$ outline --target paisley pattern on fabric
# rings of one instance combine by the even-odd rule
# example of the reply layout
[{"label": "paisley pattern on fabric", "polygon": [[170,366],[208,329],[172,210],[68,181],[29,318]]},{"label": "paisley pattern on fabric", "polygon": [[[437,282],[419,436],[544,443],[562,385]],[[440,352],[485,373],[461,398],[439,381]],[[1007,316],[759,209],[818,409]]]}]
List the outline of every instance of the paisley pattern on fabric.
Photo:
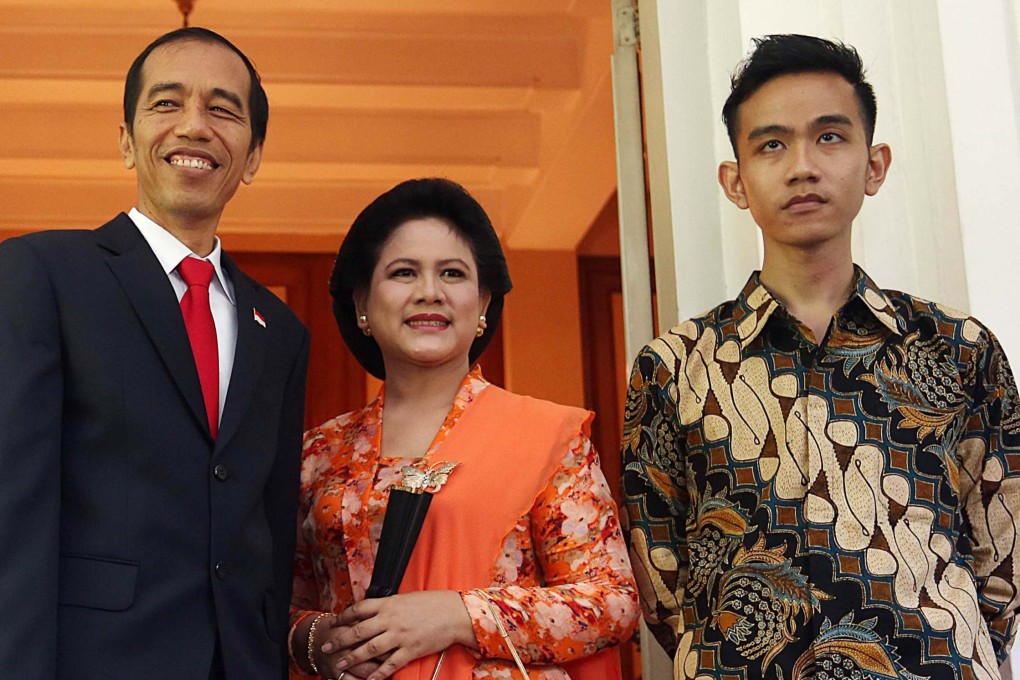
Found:
[{"label": "paisley pattern on fabric", "polygon": [[[865,678],[872,680],[924,680],[921,676],[908,672],[899,662],[898,656],[874,630],[877,623],[877,617],[854,624],[854,613],[849,613],[835,626],[827,618],[823,620],[814,648],[800,657],[791,672],[791,680],[803,680],[810,677],[816,680],[858,680]],[[777,675],[783,679],[782,669],[777,669]]]},{"label": "paisley pattern on fabric", "polygon": [[764,549],[764,539],[760,537],[752,549],[739,548],[729,568],[723,576],[713,621],[726,638],[748,659],[756,659],[764,655],[762,667],[766,667],[787,644],[795,639],[798,615],[806,621],[819,606],[819,599],[829,599],[828,595],[810,587],[804,574],[788,559],[784,559],[782,545],[772,549]]},{"label": "paisley pattern on fabric", "polygon": [[646,617],[655,636],[674,657],[676,678],[908,678],[995,680],[1012,640],[1020,582],[1020,539],[1020,397],[998,340],[974,318],[918,298],[880,289],[858,267],[852,296],[835,317],[821,345],[753,275],[738,298],[675,327],[640,352],[630,379],[623,438],[625,515],[632,559]]}]

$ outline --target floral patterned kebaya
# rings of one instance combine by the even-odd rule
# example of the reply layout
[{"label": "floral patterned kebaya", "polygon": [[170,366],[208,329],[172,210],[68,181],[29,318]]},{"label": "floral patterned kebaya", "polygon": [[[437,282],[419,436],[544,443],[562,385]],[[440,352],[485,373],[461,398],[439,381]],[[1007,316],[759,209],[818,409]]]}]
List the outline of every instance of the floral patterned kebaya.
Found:
[{"label": "floral patterned kebaya", "polygon": [[[589,415],[571,408],[579,415],[567,440],[532,498],[514,499],[492,494],[474,500],[473,506],[454,510],[483,515],[506,504],[522,502],[527,511],[508,523],[493,554],[475,556],[472,545],[459,544],[455,529],[437,525],[432,539],[426,539],[429,521],[443,522],[443,503],[456,498],[456,485],[470,479],[472,460],[468,459],[451,472],[446,485],[435,494],[420,542],[430,540],[433,554],[482,560],[486,581],[461,592],[480,647],[472,662],[474,678],[520,677],[492,614],[497,611],[513,645],[535,679],[569,678],[565,665],[628,639],[638,620],[637,593],[612,499],[587,433]],[[299,543],[295,569],[292,622],[308,610],[338,612],[363,598],[370,581],[390,486],[401,481],[401,468],[407,465],[430,466],[445,459],[444,443],[485,391],[503,392],[484,381],[476,367],[465,379],[452,408],[425,457],[417,459],[379,457],[379,445],[384,414],[384,391],[363,410],[339,417],[307,433],[301,481]],[[505,422],[492,429],[497,437],[500,429],[537,427],[533,424]],[[509,459],[503,467],[509,475],[515,474],[515,462]],[[558,410],[565,407],[529,400]],[[303,677],[295,664],[291,674]],[[479,451],[486,451],[485,441],[479,441]],[[450,457],[460,463],[462,454]]]}]

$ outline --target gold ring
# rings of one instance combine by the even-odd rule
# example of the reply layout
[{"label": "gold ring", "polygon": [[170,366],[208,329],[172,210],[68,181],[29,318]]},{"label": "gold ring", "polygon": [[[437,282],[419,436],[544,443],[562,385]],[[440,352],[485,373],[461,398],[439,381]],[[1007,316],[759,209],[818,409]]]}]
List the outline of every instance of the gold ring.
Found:
[{"label": "gold ring", "polygon": [[346,669],[345,671],[341,671],[340,675],[338,676],[337,676],[336,680],[342,680],[347,673]]}]

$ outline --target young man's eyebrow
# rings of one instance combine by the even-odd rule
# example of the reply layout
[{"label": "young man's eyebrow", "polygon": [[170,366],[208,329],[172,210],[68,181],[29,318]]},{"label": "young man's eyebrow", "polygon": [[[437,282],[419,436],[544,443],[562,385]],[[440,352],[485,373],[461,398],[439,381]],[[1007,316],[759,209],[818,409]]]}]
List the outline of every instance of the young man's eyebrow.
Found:
[{"label": "young man's eyebrow", "polygon": [[848,116],[841,114],[827,114],[818,117],[814,121],[816,125],[842,125],[850,127],[853,127],[853,121]]},{"label": "young man's eyebrow", "polygon": [[[751,130],[747,137],[750,142],[758,138],[769,135],[793,134],[794,130],[788,126],[777,124],[771,124],[757,127]],[[841,125],[849,127],[853,127],[853,121],[848,116],[841,114],[826,114],[816,118],[813,122],[813,126],[836,125]]]},{"label": "young man's eyebrow", "polygon": [[748,135],[747,140],[753,140],[767,135],[782,134],[793,134],[793,129],[787,126],[776,124],[772,124],[770,125],[762,126],[752,129]]}]

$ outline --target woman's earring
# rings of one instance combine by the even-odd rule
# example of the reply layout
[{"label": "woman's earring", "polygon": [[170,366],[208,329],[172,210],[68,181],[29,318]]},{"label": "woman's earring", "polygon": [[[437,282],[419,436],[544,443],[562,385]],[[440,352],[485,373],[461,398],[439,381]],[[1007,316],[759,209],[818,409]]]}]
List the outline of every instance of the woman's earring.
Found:
[{"label": "woman's earring", "polygon": [[484,315],[480,315],[479,320],[479,324],[476,330],[476,337],[481,337],[484,333],[486,329],[486,318]]},{"label": "woman's earring", "polygon": [[367,315],[362,314],[358,318],[359,325],[362,331],[365,336],[371,336],[372,334],[371,329],[368,324]]}]

